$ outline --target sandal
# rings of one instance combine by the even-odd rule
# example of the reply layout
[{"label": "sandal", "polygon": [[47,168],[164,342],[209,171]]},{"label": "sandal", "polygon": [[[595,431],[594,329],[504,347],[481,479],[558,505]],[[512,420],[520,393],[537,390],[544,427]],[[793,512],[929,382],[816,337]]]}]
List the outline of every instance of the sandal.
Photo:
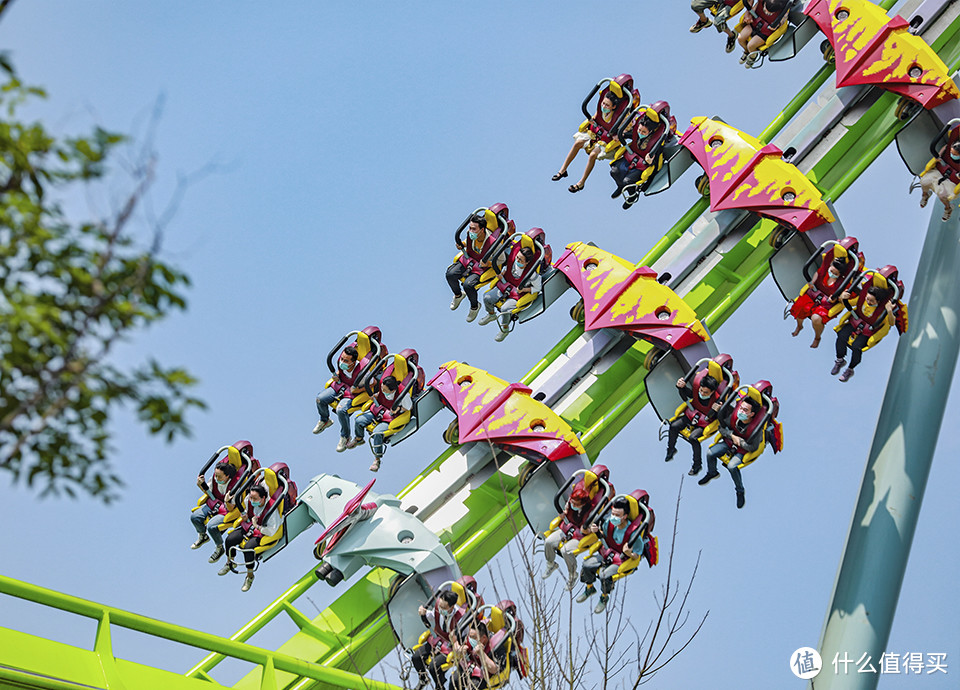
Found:
[{"label": "sandal", "polygon": [[552,181],[558,181],[568,176],[568,172],[566,171],[562,171],[564,172],[558,172],[551,177]]},{"label": "sandal", "polygon": [[571,193],[575,193],[580,191],[584,189],[584,185],[579,182],[574,184],[573,184],[568,187],[568,191]]}]

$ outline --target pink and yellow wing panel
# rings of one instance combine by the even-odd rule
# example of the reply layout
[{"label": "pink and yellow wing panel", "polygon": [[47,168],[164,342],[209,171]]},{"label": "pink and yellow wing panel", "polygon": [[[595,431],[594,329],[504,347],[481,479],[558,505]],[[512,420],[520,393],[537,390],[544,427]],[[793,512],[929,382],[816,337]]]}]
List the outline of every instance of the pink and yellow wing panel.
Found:
[{"label": "pink and yellow wing panel", "polygon": [[581,295],[584,301],[585,331],[612,328],[625,331],[636,337],[677,349],[708,340],[709,336],[693,310],[671,289],[657,282],[657,272],[645,267],[636,267],[631,263],[599,248],[579,242],[568,245],[562,257],[555,263]]},{"label": "pink and yellow wing panel", "polygon": [[584,448],[570,426],[547,406],[531,397],[531,389],[518,383],[509,383],[481,369],[455,361],[445,363],[429,383],[456,413],[459,424],[459,443],[487,441],[536,453],[551,461],[585,453]]},{"label": "pink and yellow wing panel", "polygon": [[876,85],[909,98],[930,109],[960,96],[960,91],[950,77],[948,68],[932,48],[921,38],[910,33],[910,26],[902,16],[889,17],[883,9],[866,0],[815,0],[803,11],[814,20],[833,46],[836,57],[836,82],[838,87],[857,85]]},{"label": "pink and yellow wing panel", "polygon": [[710,179],[710,210],[740,209],[749,210],[797,229],[802,232],[835,220],[816,186],[793,165],[782,160],[782,151],[774,145],[767,145],[751,136],[725,123],[705,117],[696,117],[679,142],[693,154]]}]

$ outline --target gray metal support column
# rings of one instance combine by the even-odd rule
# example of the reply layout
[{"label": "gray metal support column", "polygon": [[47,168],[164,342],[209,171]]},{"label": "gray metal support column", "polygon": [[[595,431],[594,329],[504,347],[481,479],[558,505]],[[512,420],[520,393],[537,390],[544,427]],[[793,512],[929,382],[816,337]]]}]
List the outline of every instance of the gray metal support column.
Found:
[{"label": "gray metal support column", "polygon": [[[823,669],[810,685],[812,690],[868,690],[876,687],[880,673],[856,673],[856,661],[866,652],[876,668],[887,644],[960,346],[958,323],[960,308],[960,212],[947,222],[940,221],[942,206],[932,198],[933,216],[929,225],[909,303],[909,329],[899,342],[852,521],[820,642]],[[852,657],[851,672],[835,674],[833,663],[836,654]]]}]

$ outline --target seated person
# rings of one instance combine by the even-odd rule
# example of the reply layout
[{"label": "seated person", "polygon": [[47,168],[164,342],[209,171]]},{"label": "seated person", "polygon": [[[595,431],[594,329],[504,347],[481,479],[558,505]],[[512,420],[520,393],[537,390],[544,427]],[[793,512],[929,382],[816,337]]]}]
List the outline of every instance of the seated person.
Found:
[{"label": "seated person", "polygon": [[437,688],[442,688],[446,680],[443,665],[447,662],[446,658],[456,640],[455,630],[465,612],[457,607],[458,599],[457,593],[451,590],[444,590],[436,596],[433,608],[429,610],[423,606],[419,606],[419,614],[429,633],[428,638],[415,648],[412,657],[412,664],[418,674],[419,680],[416,690],[421,690],[426,687],[432,678]]},{"label": "seated person", "polygon": [[469,301],[470,307],[466,320],[471,323],[476,317],[479,309],[477,288],[484,273],[492,268],[492,262],[483,259],[496,242],[492,228],[488,231],[486,215],[478,212],[468,223],[467,242],[460,248],[462,253],[458,260],[449,266],[446,271],[446,280],[454,295],[450,308],[455,311],[462,301],[465,293]]},{"label": "seated person", "polygon": [[704,429],[716,419],[722,400],[721,382],[709,375],[705,375],[700,379],[695,397],[691,384],[681,377],[676,384],[681,396],[687,403],[681,411],[669,422],[667,451],[665,461],[669,462],[676,455],[676,443],[682,429],[698,427],[687,438],[693,450],[693,465],[688,474],[695,477],[702,469],[701,450],[701,439]]},{"label": "seated person", "polygon": [[224,553],[223,539],[221,529],[225,516],[234,511],[233,497],[230,492],[236,488],[238,471],[236,467],[228,462],[221,462],[216,465],[213,475],[214,483],[208,486],[204,475],[198,476],[197,486],[206,493],[206,500],[191,516],[191,521],[198,534],[197,540],[191,545],[191,549],[197,549],[212,538],[216,546],[209,559],[211,563],[216,562]]},{"label": "seated person", "polygon": [[457,661],[457,667],[449,686],[449,690],[482,690],[488,688],[492,678],[498,679],[501,672],[506,668],[508,652],[506,645],[499,645],[495,650],[491,646],[487,624],[481,621],[470,626],[466,640],[453,645],[453,654]]},{"label": "seated person", "polygon": [[[644,511],[638,506],[639,498],[635,495],[621,496],[615,498],[605,516],[599,524],[593,523],[587,528],[588,532],[599,535],[599,539],[591,548],[582,566],[580,580],[587,586],[575,601],[582,603],[596,592],[594,584],[599,574],[601,586],[601,597],[593,612],[600,613],[605,610],[616,579],[626,576],[634,571],[642,558],[646,557],[650,568],[657,562],[655,541],[649,534],[653,527],[653,511],[648,508]],[[640,494],[646,501],[646,492],[638,491],[633,494]],[[639,539],[639,549],[634,547]]]},{"label": "seated person", "polygon": [[385,451],[384,434],[390,426],[391,422],[410,412],[410,406],[404,400],[398,399],[399,383],[394,376],[386,376],[379,383],[379,390],[371,406],[356,417],[354,427],[356,436],[348,442],[347,448],[352,448],[363,444],[364,431],[370,424],[377,423],[371,433],[372,439],[372,448],[375,458],[373,464],[369,467],[370,471],[377,472],[381,464],[381,459]]},{"label": "seated person", "polygon": [[953,210],[952,202],[960,190],[960,126],[952,128],[948,136],[948,141],[939,150],[938,155],[930,160],[920,176],[920,183],[922,190],[920,206],[925,207],[931,195],[935,193],[944,205],[943,222],[951,217]]},{"label": "seated person", "polygon": [[358,351],[356,347],[348,346],[341,352],[338,362],[338,369],[333,384],[326,388],[317,395],[316,402],[320,418],[313,430],[313,434],[318,434],[334,424],[330,417],[329,406],[337,400],[336,412],[340,425],[340,439],[336,449],[339,453],[346,449],[351,434],[350,429],[350,410],[354,397],[361,393],[360,382],[361,367],[358,366]]},{"label": "seated person", "polygon": [[610,173],[617,185],[610,198],[616,198],[626,190],[624,209],[629,208],[638,198],[644,186],[658,169],[662,166],[662,148],[671,133],[669,106],[664,100],[637,112],[621,134],[619,140],[624,145],[616,154]]},{"label": "seated person", "polygon": [[[499,318],[500,331],[495,338],[498,342],[504,340],[509,333],[509,327],[514,309],[522,308],[531,302],[542,289],[542,280],[540,275],[538,262],[534,261],[535,251],[528,247],[520,247],[519,251],[515,252],[513,261],[508,263],[500,273],[498,283],[484,294],[483,301],[487,312],[478,322],[484,325]],[[499,313],[495,312],[499,303]]]},{"label": "seated person", "polygon": [[254,577],[254,565],[255,559],[254,548],[260,545],[262,541],[275,535],[282,525],[282,516],[279,510],[269,511],[272,505],[265,487],[258,483],[248,489],[246,503],[243,512],[226,538],[225,545],[227,553],[227,562],[217,574],[222,575],[236,571],[234,558],[238,547],[242,548],[246,567],[246,576],[241,590],[245,592],[251,588]]},{"label": "seated person", "polygon": [[745,493],[740,469],[755,460],[765,449],[768,436],[775,453],[782,448],[782,431],[779,423],[774,419],[778,405],[776,398],[772,400],[773,409],[767,412],[759,392],[771,392],[773,387],[767,382],[760,382],[741,395],[736,403],[728,403],[732,409],[729,415],[721,410],[718,440],[707,452],[707,474],[697,483],[702,486],[707,484],[720,474],[717,468],[718,460],[722,461],[730,474],[735,486],[737,509],[745,506]]},{"label": "seated person", "polygon": [[852,305],[850,300],[854,293],[846,290],[840,297],[848,311],[837,326],[836,359],[830,375],[836,375],[846,363],[847,350],[851,353],[849,366],[842,373],[839,380],[846,383],[854,374],[854,370],[861,362],[863,350],[875,344],[888,334],[891,326],[899,326],[894,311],[903,306],[892,299],[892,290],[872,284]]},{"label": "seated person", "polygon": [[805,286],[790,308],[790,314],[795,318],[797,326],[791,335],[795,337],[802,331],[804,319],[810,318],[815,336],[810,348],[819,347],[824,326],[843,308],[838,304],[840,297],[836,293],[850,271],[856,269],[848,255],[834,259],[825,273],[821,271]]},{"label": "seated person", "polygon": [[[725,51],[730,54],[734,49],[737,37],[727,24],[728,20],[743,10],[743,0],[691,0],[691,9],[697,14],[698,19],[690,29],[690,33],[697,33],[711,24],[715,25],[717,31],[727,34]],[[708,9],[715,15],[715,19],[711,20],[704,14]]]},{"label": "seated person", "polygon": [[619,118],[630,102],[629,92],[632,88],[633,81],[629,75],[622,75],[610,83],[600,94],[596,113],[582,124],[574,137],[575,141],[561,168],[552,178],[555,182],[568,176],[567,169],[581,149],[587,151],[588,159],[582,178],[576,183],[569,186],[568,191],[574,193],[581,191],[594,167],[597,159],[612,155],[615,145],[611,144],[613,137],[613,130]]},{"label": "seated person", "polygon": [[739,61],[748,68],[752,67],[760,56],[764,52],[785,33],[788,27],[788,10],[794,0],[743,0],[746,10],[735,29],[739,34],[738,41],[744,51]]},{"label": "seated person", "polygon": [[583,529],[587,526],[583,523],[595,506],[591,500],[590,491],[579,481],[574,487],[565,505],[563,514],[559,517],[555,529],[551,523],[551,530],[545,540],[544,551],[547,567],[541,577],[546,580],[560,566],[555,562],[558,553],[562,556],[568,570],[568,577],[566,591],[571,591],[577,579],[577,555],[573,552],[577,549],[580,539],[584,536]]}]

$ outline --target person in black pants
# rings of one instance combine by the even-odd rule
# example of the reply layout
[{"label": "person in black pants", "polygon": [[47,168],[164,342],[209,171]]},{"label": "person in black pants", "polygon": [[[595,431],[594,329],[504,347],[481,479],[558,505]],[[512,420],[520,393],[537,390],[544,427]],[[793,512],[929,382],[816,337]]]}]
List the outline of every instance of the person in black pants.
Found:
[{"label": "person in black pants", "polygon": [[[858,305],[852,306],[848,301],[851,295],[845,291],[841,296],[845,306],[851,311],[851,317],[837,330],[836,359],[830,375],[837,375],[846,363],[847,350],[850,350],[850,365],[842,373],[839,380],[846,383],[852,377],[856,367],[861,361],[863,349],[872,335],[879,341],[896,321],[892,313],[894,306],[889,291],[877,286],[872,286],[867,291],[862,309]],[[882,300],[886,302],[884,309],[886,313],[872,323],[869,321]],[[850,338],[855,334],[856,336],[851,343]]]}]

